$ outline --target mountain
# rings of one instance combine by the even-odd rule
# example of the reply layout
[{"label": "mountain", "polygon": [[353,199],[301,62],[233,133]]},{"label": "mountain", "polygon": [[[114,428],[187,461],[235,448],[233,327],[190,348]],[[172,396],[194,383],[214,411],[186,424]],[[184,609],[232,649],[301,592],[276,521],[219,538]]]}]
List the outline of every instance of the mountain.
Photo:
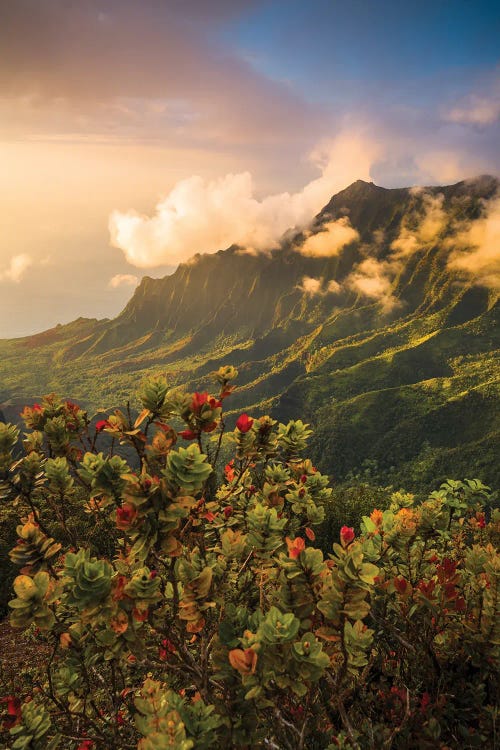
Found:
[{"label": "mountain", "polygon": [[[146,372],[166,372],[173,385],[206,389],[210,372],[224,362],[237,365],[239,390],[230,398],[233,412],[270,413],[278,419],[304,418],[315,427],[312,451],[321,468],[341,480],[353,473],[368,472],[379,481],[401,482],[409,488],[426,488],[448,476],[477,476],[492,484],[500,479],[496,454],[500,446],[499,319],[498,293],[490,283],[451,268],[450,258],[474,222],[481,221],[499,190],[497,179],[486,176],[444,187],[387,189],[359,180],[333,197],[305,232],[289,231],[277,248],[257,254],[235,247],[210,255],[198,255],[163,279],[143,278],[125,309],[113,320],[80,319],[33,336],[0,342],[0,406],[9,417],[23,403],[52,390],[78,399],[92,408],[123,403]],[[348,241],[339,248],[337,235],[343,231]]]}]

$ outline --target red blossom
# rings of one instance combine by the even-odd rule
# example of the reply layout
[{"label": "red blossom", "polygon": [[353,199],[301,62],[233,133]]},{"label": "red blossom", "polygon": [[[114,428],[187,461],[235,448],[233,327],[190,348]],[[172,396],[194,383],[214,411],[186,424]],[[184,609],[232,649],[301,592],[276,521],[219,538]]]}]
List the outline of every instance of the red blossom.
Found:
[{"label": "red blossom", "polygon": [[311,528],[307,527],[305,529],[305,533],[307,537],[310,541],[314,541],[316,537],[314,532]]},{"label": "red blossom", "polygon": [[203,513],[203,517],[211,523],[216,519],[216,515],[210,511],[207,511],[204,515]]},{"label": "red blossom", "polygon": [[395,577],[393,580],[394,586],[396,590],[399,594],[404,595],[408,590],[410,585],[406,579],[402,577]]},{"label": "red blossom", "polygon": [[159,657],[161,660],[165,660],[169,653],[173,653],[177,650],[175,646],[168,638],[162,639],[162,641],[158,651]]},{"label": "red blossom", "polygon": [[126,503],[116,510],[116,525],[118,529],[125,530],[130,527],[137,516],[137,511],[135,507]]},{"label": "red blossom", "polygon": [[298,558],[305,548],[305,541],[302,537],[298,537],[293,540],[287,537],[286,540],[290,559],[294,559]]},{"label": "red blossom", "polygon": [[114,588],[112,597],[114,601],[118,601],[124,598],[127,595],[124,593],[124,589],[128,582],[128,579],[123,575],[119,575],[117,579],[114,582]]},{"label": "red blossom", "polygon": [[178,433],[180,437],[184,438],[186,440],[192,440],[197,438],[198,437],[198,433],[189,429],[187,429]]},{"label": "red blossom", "polygon": [[418,583],[417,587],[420,592],[427,598],[431,598],[436,584],[435,580],[431,579],[428,583],[422,580]]},{"label": "red blossom", "polygon": [[232,506],[226,506],[225,508],[224,506],[223,512],[226,519],[228,519],[231,515],[233,511],[233,510]]},{"label": "red blossom", "polygon": [[248,432],[252,428],[254,421],[253,419],[249,417],[246,413],[243,413],[238,419],[236,423],[236,427],[240,432],[244,434]]},{"label": "red blossom", "polygon": [[40,404],[36,403],[35,403],[32,408],[33,411],[40,412],[42,411],[42,408]]},{"label": "red blossom", "polygon": [[3,723],[3,728],[7,730],[17,725],[21,719],[21,704],[19,699],[14,696],[10,695],[0,699],[0,702],[7,704],[7,712],[8,718]]},{"label": "red blossom", "polygon": [[431,698],[428,692],[424,692],[421,697],[420,704],[420,711],[425,712],[431,702]]},{"label": "red blossom", "polygon": [[199,393],[195,392],[193,395],[191,403],[191,410],[195,413],[199,413],[202,406],[209,400],[208,392]]},{"label": "red blossom", "polygon": [[353,527],[348,527],[344,525],[340,531],[340,537],[342,545],[345,546],[349,545],[355,537],[355,533]]},{"label": "red blossom", "polygon": [[442,562],[442,566],[440,566],[448,578],[451,578],[455,574],[457,566],[458,566],[458,562],[453,560],[449,558],[444,558]]},{"label": "red blossom", "polygon": [[139,622],[143,622],[147,620],[149,615],[149,610],[148,608],[144,609],[139,609],[141,608],[134,607],[132,611],[132,615],[135,621]]},{"label": "red blossom", "polygon": [[96,431],[100,432],[106,428],[111,426],[108,420],[100,420],[96,423],[95,427]]},{"label": "red blossom", "polygon": [[234,464],[234,460],[233,458],[224,468],[224,474],[227,481],[229,482],[233,481],[235,477]]}]

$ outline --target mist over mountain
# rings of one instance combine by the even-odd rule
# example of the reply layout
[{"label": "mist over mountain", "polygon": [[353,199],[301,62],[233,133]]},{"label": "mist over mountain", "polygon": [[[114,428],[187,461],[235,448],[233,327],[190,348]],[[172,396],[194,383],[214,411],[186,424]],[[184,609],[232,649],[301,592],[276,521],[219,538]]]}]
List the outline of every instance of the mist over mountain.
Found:
[{"label": "mist over mountain", "polygon": [[405,474],[405,486],[419,488],[448,476],[478,476],[490,484],[500,479],[495,454],[500,446],[499,310],[500,266],[498,179],[484,176],[445,187],[387,189],[359,180],[333,197],[306,231],[289,230],[278,245],[262,252],[235,246],[211,255],[198,255],[161,280],[144,277],[124,310],[113,320],[81,319],[34,336],[0,342],[0,402],[7,417],[16,412],[17,405],[51,391],[76,398],[93,409],[122,403],[147,372],[166,372],[172,383],[192,389],[209,389],[209,373],[224,362],[239,368],[238,389],[229,401],[234,414],[244,410],[254,415],[269,412],[277,419],[304,418],[316,429],[312,450],[321,468],[337,479],[368,470],[380,481],[396,482]]}]

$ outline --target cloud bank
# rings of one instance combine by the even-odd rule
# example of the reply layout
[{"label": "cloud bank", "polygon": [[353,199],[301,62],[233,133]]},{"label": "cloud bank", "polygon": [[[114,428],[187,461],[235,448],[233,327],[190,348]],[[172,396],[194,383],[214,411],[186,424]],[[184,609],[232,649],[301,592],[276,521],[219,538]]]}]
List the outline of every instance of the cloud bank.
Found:
[{"label": "cloud bank", "polygon": [[122,286],[135,286],[138,284],[139,280],[137,276],[130,274],[115,274],[110,280],[108,286],[111,288],[118,288]]},{"label": "cloud bank", "polygon": [[299,249],[302,254],[307,256],[324,257],[337,255],[344,247],[359,238],[359,234],[350,224],[348,217],[344,217],[335,221],[329,222],[325,224],[320,232],[310,235]]},{"label": "cloud bank", "polygon": [[[127,212],[114,211],[110,216],[109,225],[111,244],[123,250],[127,261],[138,268],[149,268],[161,265],[174,265],[187,260],[197,252],[212,253],[235,244],[253,250],[267,250],[274,247],[287,229],[305,227],[335,193],[357,179],[370,179],[370,168],[380,152],[378,145],[359,135],[343,133],[332,141],[325,142],[313,152],[312,159],[322,175],[310,182],[299,192],[274,194],[259,200],[255,195],[251,173],[230,174],[215,180],[207,181],[196,175],[178,182],[166,197],[159,202],[152,216],[146,216],[132,210]],[[320,255],[332,254],[356,237],[356,232],[343,220],[330,223],[317,239],[311,236],[304,249],[305,254]]]},{"label": "cloud bank", "polygon": [[[360,263],[347,278],[345,283],[348,288],[368,298],[380,302],[383,311],[387,313],[398,307],[400,303],[392,292],[395,279],[407,260],[412,254],[425,247],[429,247],[439,239],[447,224],[447,217],[443,207],[444,198],[442,194],[434,195],[422,192],[421,188],[416,188],[412,191],[419,202],[418,206],[404,218],[398,237],[390,244],[391,251],[386,259],[382,260],[372,257],[367,258]],[[374,239],[379,242],[381,238]]]},{"label": "cloud bank", "polygon": [[489,202],[484,216],[473,222],[470,226],[459,231],[450,241],[451,251],[448,262],[448,267],[452,270],[459,271],[479,285],[485,286],[496,291],[500,291],[500,197]]},{"label": "cloud bank", "polygon": [[4,281],[19,284],[27,269],[34,263],[30,255],[24,253],[13,256],[10,260],[9,266],[2,271],[0,271],[0,282]]}]

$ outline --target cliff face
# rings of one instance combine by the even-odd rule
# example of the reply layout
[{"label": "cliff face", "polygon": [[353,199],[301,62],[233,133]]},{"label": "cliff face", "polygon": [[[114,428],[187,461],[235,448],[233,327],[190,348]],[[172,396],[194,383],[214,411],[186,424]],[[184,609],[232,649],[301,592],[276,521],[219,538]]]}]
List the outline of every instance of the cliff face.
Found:
[{"label": "cliff face", "polygon": [[[493,482],[495,471],[486,459],[498,445],[499,424],[498,367],[499,328],[497,294],[450,270],[448,260],[456,226],[466,227],[484,213],[486,203],[498,190],[498,181],[488,176],[446,187],[389,190],[359,180],[332,198],[305,233],[289,232],[279,247],[255,255],[237,247],[194,258],[163,279],[144,278],[122,313],[112,321],[80,320],[28,339],[0,343],[2,384],[0,398],[25,397],[55,389],[96,405],[121,399],[147,371],[167,371],[173,383],[192,388],[206,387],[206,377],[218,364],[230,362],[240,367],[239,390],[232,398],[233,410],[271,411],[277,418],[306,417],[316,429],[315,451],[324,468],[342,476],[368,462],[384,478],[403,471],[426,474],[469,473],[483,462],[483,478]],[[319,257],[304,254],[304,243],[313,234],[328,242],[327,229],[340,220],[354,229],[358,237],[343,247]]]}]

